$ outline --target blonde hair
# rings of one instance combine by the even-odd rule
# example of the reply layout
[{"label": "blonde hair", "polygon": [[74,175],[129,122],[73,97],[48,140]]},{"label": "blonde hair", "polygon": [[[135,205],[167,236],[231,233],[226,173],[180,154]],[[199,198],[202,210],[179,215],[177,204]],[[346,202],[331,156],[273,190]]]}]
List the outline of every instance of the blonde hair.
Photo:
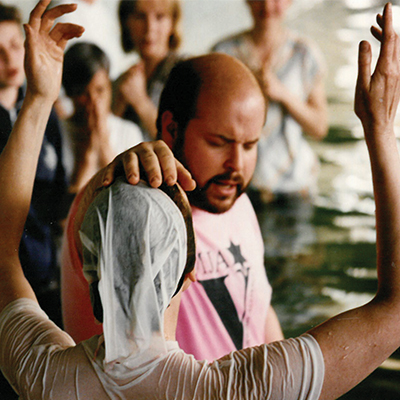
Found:
[{"label": "blonde hair", "polygon": [[[131,37],[131,35],[127,25],[127,21],[132,14],[136,12],[136,8],[138,0],[120,0],[118,13],[121,29],[121,41],[123,49],[126,53],[135,50],[135,45]],[[171,7],[171,15],[173,24],[173,28],[169,40],[169,49],[174,50],[178,49],[182,40],[182,35],[181,20],[182,15],[181,0],[169,0]]]}]

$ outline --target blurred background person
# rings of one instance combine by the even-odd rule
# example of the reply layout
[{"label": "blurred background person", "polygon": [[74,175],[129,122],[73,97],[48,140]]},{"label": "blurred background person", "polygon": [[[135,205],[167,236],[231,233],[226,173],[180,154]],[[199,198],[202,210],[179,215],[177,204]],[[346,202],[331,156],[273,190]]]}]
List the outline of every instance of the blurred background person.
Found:
[{"label": "blurred background person", "polygon": [[119,77],[115,83],[115,92],[113,110],[115,114],[138,124],[141,128],[146,139],[155,139],[157,131],[155,124],[158,104],[162,89],[171,69],[180,58],[177,52],[181,42],[181,5],[180,0],[121,0],[119,4],[119,19],[121,27],[121,35],[123,49],[127,53],[134,51],[139,55],[140,60]]},{"label": "blurred background person", "polygon": [[268,202],[276,196],[299,194],[306,197],[315,193],[316,189],[319,166],[317,158],[303,135],[319,140],[325,137],[328,128],[327,113],[327,104],[324,86],[324,65],[320,52],[310,40],[288,29],[284,23],[286,12],[291,4],[291,0],[245,0],[251,11],[253,22],[252,28],[218,42],[211,50],[219,52],[225,52],[238,58],[250,67],[260,79],[269,104],[266,122],[258,147],[259,151],[257,167],[251,185],[260,200]]},{"label": "blurred background person", "polygon": [[68,49],[65,55],[62,82],[67,96],[73,101],[73,115],[62,122],[64,144],[63,148],[66,172],[69,179],[69,192],[73,197],[97,171],[109,163],[119,153],[141,142],[143,138],[139,127],[131,121],[127,121],[112,114],[111,109],[112,88],[109,75],[110,67],[109,57],[96,45],[91,43],[81,42],[75,44]]},{"label": "blurred background person", "polygon": [[[324,84],[325,68],[323,57],[316,45],[308,38],[288,28],[285,24],[285,17],[293,0],[246,0],[252,16],[253,26],[249,29],[224,39],[213,46],[212,51],[224,52],[236,57],[250,67],[260,81],[269,104],[266,121],[258,146],[258,156],[256,168],[249,190],[249,195],[256,209],[262,231],[269,233],[264,236],[265,254],[268,258],[295,256],[303,252],[307,245],[315,241],[315,230],[311,222],[314,212],[312,201],[317,192],[319,161],[317,156],[308,142],[309,138],[320,140],[326,136],[328,130],[327,103]],[[292,260],[286,258],[284,262],[279,260],[279,269],[285,268],[283,264]]]}]

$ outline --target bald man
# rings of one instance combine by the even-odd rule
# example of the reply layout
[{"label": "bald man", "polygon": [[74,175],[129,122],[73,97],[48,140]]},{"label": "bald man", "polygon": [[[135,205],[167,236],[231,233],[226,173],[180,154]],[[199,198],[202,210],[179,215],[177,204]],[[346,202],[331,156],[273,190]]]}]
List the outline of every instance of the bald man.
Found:
[{"label": "bald man", "polygon": [[[182,163],[193,175],[198,187],[188,196],[192,207],[197,249],[196,256],[196,281],[182,298],[177,331],[177,339],[182,349],[200,359],[212,360],[235,350],[283,339],[283,335],[276,315],[270,304],[272,290],[266,276],[263,260],[263,242],[255,213],[247,196],[244,192],[253,174],[257,157],[257,143],[265,121],[266,105],[262,92],[254,76],[243,64],[232,57],[221,54],[212,54],[187,60],[177,65],[171,73],[161,97],[157,125],[159,135]],[[77,234],[79,227],[75,217],[81,196],[77,197],[71,211],[63,254],[62,280],[64,327],[77,342],[101,331],[101,326],[96,325],[92,316],[87,285],[81,271],[81,256],[76,246],[79,241]],[[154,142],[155,152],[162,142]],[[149,144],[145,144],[138,151],[144,151]]]}]

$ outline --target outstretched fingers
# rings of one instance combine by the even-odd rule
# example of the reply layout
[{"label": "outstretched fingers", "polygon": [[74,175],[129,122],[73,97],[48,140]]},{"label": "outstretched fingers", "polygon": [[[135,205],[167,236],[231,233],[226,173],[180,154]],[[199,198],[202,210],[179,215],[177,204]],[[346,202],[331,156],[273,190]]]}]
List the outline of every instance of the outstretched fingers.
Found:
[{"label": "outstretched fingers", "polygon": [[58,24],[53,28],[56,19],[67,13],[70,13],[76,10],[78,4],[65,4],[57,6],[49,10],[47,8],[51,0],[40,0],[30,14],[28,25],[31,30],[49,35],[60,47],[64,49],[67,42],[70,39],[81,36],[84,31],[84,28],[74,24]]},{"label": "outstretched fingers", "polygon": [[359,45],[358,62],[358,74],[356,84],[355,98],[354,109],[357,116],[363,121],[364,118],[367,111],[366,108],[366,98],[369,94],[371,79],[371,61],[372,57],[370,44],[366,41],[362,41]]},{"label": "outstretched fingers", "polygon": [[35,30],[39,30],[41,25],[42,19],[42,17],[51,1],[52,0],[40,0],[31,12],[30,14],[29,21],[28,23],[30,27]]},{"label": "outstretched fingers", "polygon": [[377,70],[381,69],[387,69],[387,63],[392,60],[394,55],[397,54],[397,36],[394,30],[392,22],[392,7],[390,3],[387,3],[385,6],[382,17],[377,18],[378,22],[382,28],[381,39],[381,46],[380,53],[377,64]]},{"label": "outstretched fingers", "polygon": [[365,41],[361,41],[359,45],[358,63],[358,67],[357,88],[364,90],[368,90],[370,85],[371,75],[371,63],[372,57],[371,46],[369,42]]},{"label": "outstretched fingers", "polygon": [[69,23],[58,23],[51,31],[49,35],[52,40],[61,48],[64,50],[68,41],[73,38],[79,37],[84,33],[84,28],[78,25],[73,24]]},{"label": "outstretched fingers", "polygon": [[48,33],[51,29],[56,19],[64,15],[65,14],[70,13],[76,10],[77,6],[77,4],[64,4],[55,7],[46,11],[42,17],[41,25],[40,27],[41,31]]}]

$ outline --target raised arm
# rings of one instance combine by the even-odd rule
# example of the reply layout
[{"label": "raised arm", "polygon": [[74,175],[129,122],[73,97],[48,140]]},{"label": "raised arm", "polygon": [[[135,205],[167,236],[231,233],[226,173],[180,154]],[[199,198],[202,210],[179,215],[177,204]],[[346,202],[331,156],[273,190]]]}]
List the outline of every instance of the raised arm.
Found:
[{"label": "raised arm", "polygon": [[63,53],[67,41],[71,38],[79,36],[83,33],[83,28],[72,24],[58,24],[52,28],[56,18],[64,14],[75,10],[76,5],[64,5],[45,11],[51,0],[41,0],[30,14],[29,23],[24,26],[26,35],[25,48],[25,68],[27,79],[27,90],[24,102],[7,144],[0,156],[0,228],[0,311],[10,302],[20,297],[36,298],[23,274],[18,255],[18,250],[20,241],[30,204],[37,163],[45,129],[52,106],[58,95],[61,83],[61,77]]},{"label": "raised arm", "polygon": [[377,17],[378,25],[383,29],[372,27],[372,33],[381,43],[381,50],[375,70],[371,77],[371,50],[368,42],[361,42],[359,49],[359,72],[356,89],[355,110],[362,123],[371,161],[376,206],[378,291],[374,299],[368,304],[335,317],[309,332],[317,339],[323,353],[325,364],[325,378],[321,399],[335,399],[357,384],[382,363],[400,344],[400,224],[400,161],[393,129],[394,120],[400,96],[400,61],[399,40],[392,26],[392,9],[389,3],[385,7],[383,15]]}]

